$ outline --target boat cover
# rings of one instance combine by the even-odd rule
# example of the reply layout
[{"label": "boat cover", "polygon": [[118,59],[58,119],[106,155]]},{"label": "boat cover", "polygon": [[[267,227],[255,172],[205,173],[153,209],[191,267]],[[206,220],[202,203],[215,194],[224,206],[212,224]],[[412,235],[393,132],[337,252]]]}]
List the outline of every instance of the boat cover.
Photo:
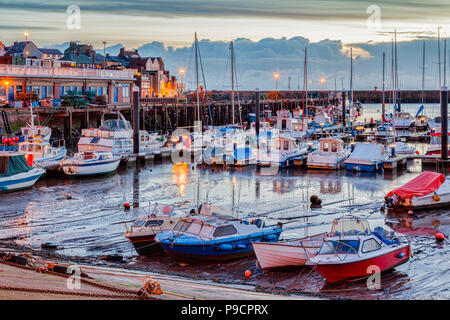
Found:
[{"label": "boat cover", "polygon": [[397,196],[401,198],[405,198],[420,197],[427,195],[437,190],[443,184],[445,180],[445,176],[442,174],[433,172],[425,171],[415,178],[409,182],[404,185],[389,192],[385,197],[390,197],[395,194]]},{"label": "boat cover", "polygon": [[383,161],[383,146],[378,144],[370,143],[356,143],[355,147],[353,151],[349,157],[344,163],[359,164],[371,164],[375,162]]},{"label": "boat cover", "polygon": [[17,155],[0,155],[0,177],[7,177],[32,170],[33,168],[29,166],[24,156],[16,154]]}]

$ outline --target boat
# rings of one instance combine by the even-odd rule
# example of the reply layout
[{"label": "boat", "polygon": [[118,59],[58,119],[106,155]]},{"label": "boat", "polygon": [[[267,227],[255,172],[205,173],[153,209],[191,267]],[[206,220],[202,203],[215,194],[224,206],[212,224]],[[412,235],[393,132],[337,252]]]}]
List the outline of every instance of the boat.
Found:
[{"label": "boat", "polygon": [[26,189],[32,187],[41,176],[45,173],[45,169],[39,168],[34,168],[28,165],[27,161],[23,155],[18,153],[5,153],[0,153],[0,192],[11,192]]},{"label": "boat", "polygon": [[[116,116],[116,119],[111,119],[105,120],[105,112],[102,116],[101,121],[101,126],[97,129],[92,128],[88,129],[83,129],[78,144],[78,151],[84,152],[85,151],[110,152],[115,156],[119,156],[126,161],[133,152],[133,146],[134,142],[133,137],[133,130],[129,121],[128,122],[120,112],[110,112]],[[139,152],[157,152],[166,142],[165,138],[154,133],[150,134],[144,130],[139,130],[139,137],[140,141],[139,146]]]},{"label": "boat", "polygon": [[395,209],[418,210],[434,208],[445,207],[450,205],[450,178],[435,172],[425,171],[404,185],[389,192],[385,197],[385,203],[386,207]]},{"label": "boat", "polygon": [[[395,142],[395,153],[397,154],[401,154],[405,155],[406,154],[411,154],[409,155],[415,154],[416,150],[415,148],[411,146],[404,142]],[[390,146],[389,149],[389,153],[392,153],[392,146]]]},{"label": "boat", "polygon": [[[430,144],[427,149],[426,154],[429,155],[441,155],[441,151],[442,147],[441,142],[441,137],[442,135],[439,127],[439,131],[435,132],[431,132],[430,135],[431,139],[430,140]],[[449,148],[449,156],[450,154],[450,146]],[[447,134],[450,135],[450,133]]]},{"label": "boat", "polygon": [[149,203],[148,207],[141,210],[140,217],[136,219],[130,228],[126,227],[126,231],[124,235],[132,244],[139,255],[146,256],[151,256],[155,253],[164,251],[155,241],[155,235],[161,232],[171,230],[183,215],[181,212],[175,210],[174,206],[166,205],[162,206],[156,202],[153,204]]},{"label": "boat", "polygon": [[250,256],[254,254],[252,243],[256,241],[269,242],[277,242],[282,231],[282,224],[271,226],[265,226],[264,220],[256,219],[251,222],[234,217],[232,211],[212,205],[204,202],[200,207],[197,214],[183,218],[174,226],[173,230],[159,233],[154,238],[170,256],[185,260],[230,260]]},{"label": "boat", "polygon": [[395,129],[408,129],[415,124],[415,119],[410,113],[406,112],[398,112],[396,113],[395,113],[393,118],[392,120],[392,124]]},{"label": "boat", "polygon": [[383,168],[383,164],[387,157],[384,151],[383,146],[378,144],[372,143],[356,143],[352,152],[348,158],[344,161],[345,165],[347,171],[368,172],[377,172]]},{"label": "boat", "polygon": [[308,152],[307,147],[303,144],[301,147],[296,144],[296,139],[290,137],[282,136],[272,138],[268,139],[261,139],[259,143],[259,147],[257,155],[257,166],[267,166],[276,165],[282,167],[288,167],[294,165],[294,161],[296,158],[305,156]]},{"label": "boat", "polygon": [[322,138],[319,140],[320,144],[319,149],[309,154],[307,160],[307,164],[308,168],[319,169],[330,169],[335,170],[344,168],[344,162],[346,158],[350,155],[350,149],[345,147],[344,143],[341,139],[331,138]]},{"label": "boat", "polygon": [[356,278],[365,278],[372,275],[374,271],[377,272],[385,272],[407,262],[412,254],[411,249],[409,244],[401,244],[395,234],[387,232],[383,228],[378,227],[371,231],[368,221],[349,216],[345,217],[334,220],[330,236],[325,239],[317,255],[309,260],[306,264],[314,267],[316,271],[322,275],[328,283],[334,283]]},{"label": "boat", "polygon": [[104,175],[111,173],[117,170],[121,160],[119,156],[114,156],[109,152],[94,152],[86,151],[77,153],[71,158],[67,158],[61,161],[61,166],[63,171],[66,175],[75,176],[81,176]]},{"label": "boat", "polygon": [[67,152],[64,140],[60,140],[54,141],[50,144],[49,142],[38,137],[39,138],[30,138],[18,144],[18,152],[24,155],[30,164],[35,167],[40,167],[46,169],[54,169],[59,167],[61,160],[66,156]]},{"label": "boat", "polygon": [[307,261],[315,256],[319,250],[327,233],[324,233],[316,235],[292,240],[273,242],[252,242],[252,243],[258,262],[262,269],[270,269],[301,266],[304,266]]}]

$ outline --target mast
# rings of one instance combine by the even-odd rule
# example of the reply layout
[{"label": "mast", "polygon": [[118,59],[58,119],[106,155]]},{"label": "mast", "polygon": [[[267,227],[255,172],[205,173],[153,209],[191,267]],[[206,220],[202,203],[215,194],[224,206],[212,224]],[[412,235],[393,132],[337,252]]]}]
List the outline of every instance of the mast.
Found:
[{"label": "mast", "polygon": [[350,89],[349,102],[348,121],[348,142],[350,142],[350,138],[351,120],[351,110],[353,103],[353,65],[352,48],[350,48]]},{"label": "mast", "polygon": [[235,97],[234,88],[234,49],[233,42],[232,40],[230,44],[231,56],[231,74],[232,92],[231,98],[232,112],[232,125],[236,124],[235,123],[235,102],[234,95]]},{"label": "mast", "polygon": [[197,106],[197,121],[200,121],[200,106],[199,87],[199,79],[198,60],[198,45],[197,34],[195,31],[195,57],[196,75],[196,80]]},{"label": "mast", "polygon": [[398,107],[398,111],[401,112],[400,105],[401,107],[400,91],[399,87],[398,74],[398,69],[397,50],[397,46],[396,29],[395,31],[395,39],[394,43],[395,51],[395,82],[397,92],[396,96],[396,100]]},{"label": "mast", "polygon": [[438,27],[438,59],[439,75],[439,87],[440,87],[442,83],[441,78],[441,62],[440,45],[440,27]]},{"label": "mast", "polygon": [[422,71],[422,87],[421,98],[422,106],[424,103],[424,91],[425,73],[425,40],[423,43],[423,48]]},{"label": "mast", "polygon": [[303,94],[303,109],[302,126],[302,130],[303,128],[303,124],[307,107],[307,96],[308,92],[307,85],[307,47],[305,47],[304,69],[303,86],[304,91]]},{"label": "mast", "polygon": [[446,85],[446,37],[444,40],[444,75],[443,73],[444,79],[444,88]]},{"label": "mast", "polygon": [[385,52],[383,52],[383,56],[382,73],[382,114],[384,120],[385,110]]}]

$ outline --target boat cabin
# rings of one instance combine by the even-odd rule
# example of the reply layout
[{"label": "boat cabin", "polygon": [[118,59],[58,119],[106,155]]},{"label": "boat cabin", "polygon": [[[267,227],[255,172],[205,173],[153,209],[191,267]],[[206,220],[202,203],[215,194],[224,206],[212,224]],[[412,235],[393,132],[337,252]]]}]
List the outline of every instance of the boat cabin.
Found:
[{"label": "boat cabin", "polygon": [[34,158],[38,159],[41,158],[54,157],[59,155],[63,153],[63,150],[60,148],[52,148],[49,143],[40,139],[36,139],[34,140],[29,140],[19,143],[19,152],[23,154],[33,154]]},{"label": "boat cabin", "polygon": [[275,137],[271,139],[264,139],[260,140],[260,150],[264,150],[271,151],[277,153],[291,153],[298,149],[298,146],[295,139],[294,138],[286,137],[278,136],[280,137]]},{"label": "boat cabin", "polygon": [[345,148],[344,143],[341,139],[325,138],[323,138],[319,140],[320,144],[319,149],[321,153],[329,153],[329,154],[342,152]]}]

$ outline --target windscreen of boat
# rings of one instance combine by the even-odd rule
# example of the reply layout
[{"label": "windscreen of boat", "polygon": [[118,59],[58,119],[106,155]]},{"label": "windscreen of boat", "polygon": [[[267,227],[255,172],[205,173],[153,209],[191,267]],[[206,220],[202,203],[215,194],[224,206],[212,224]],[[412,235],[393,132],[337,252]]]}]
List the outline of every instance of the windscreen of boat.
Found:
[{"label": "windscreen of boat", "polygon": [[173,229],[173,231],[181,232],[185,232],[187,228],[188,228],[191,223],[190,221],[179,220]]},{"label": "windscreen of boat", "polygon": [[360,241],[358,240],[328,240],[323,243],[321,248],[319,252],[319,254],[357,254],[359,249]]},{"label": "windscreen of boat", "polygon": [[146,221],[142,220],[140,220],[136,221],[133,225],[133,227],[141,227],[144,223]]},{"label": "windscreen of boat", "polygon": [[370,232],[370,228],[367,221],[365,221],[358,219],[350,219],[337,219],[333,221],[331,233],[333,235],[348,235],[369,234]]}]

